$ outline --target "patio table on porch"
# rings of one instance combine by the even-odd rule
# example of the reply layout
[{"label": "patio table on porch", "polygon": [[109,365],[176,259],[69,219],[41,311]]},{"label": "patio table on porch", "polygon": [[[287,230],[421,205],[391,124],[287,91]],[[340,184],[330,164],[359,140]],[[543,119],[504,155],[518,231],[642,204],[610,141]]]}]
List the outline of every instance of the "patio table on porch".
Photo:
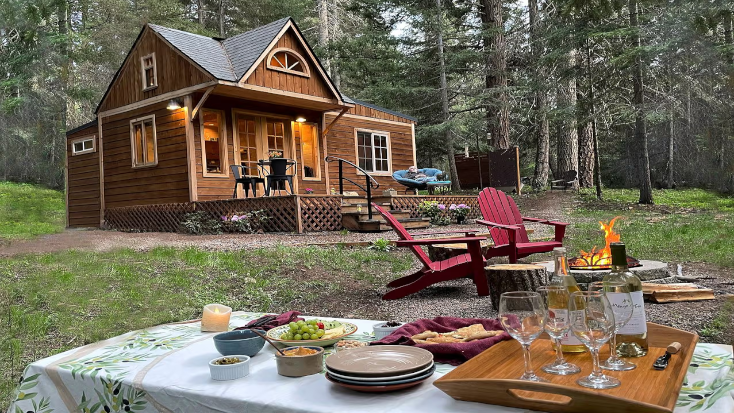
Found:
[{"label": "patio table on porch", "polygon": [[[431,384],[452,369],[450,365],[439,365],[434,376],[419,386],[407,390],[381,394],[358,393],[332,385],[320,374],[298,378],[287,378],[277,374],[273,349],[268,345],[251,360],[249,376],[233,381],[214,381],[209,376],[208,361],[219,356],[212,341],[213,333],[201,333],[198,320],[184,323],[164,325],[128,333],[37,361],[27,367],[8,413],[81,411],[88,412],[236,412],[395,412],[525,412],[521,409],[456,401]],[[731,346],[700,343],[696,348],[684,387],[680,394],[676,413],[694,411],[734,413],[734,377]],[[339,319],[357,324],[359,331],[349,338],[370,342],[374,321]],[[229,327],[242,326],[264,314],[239,312],[233,314]]]}]

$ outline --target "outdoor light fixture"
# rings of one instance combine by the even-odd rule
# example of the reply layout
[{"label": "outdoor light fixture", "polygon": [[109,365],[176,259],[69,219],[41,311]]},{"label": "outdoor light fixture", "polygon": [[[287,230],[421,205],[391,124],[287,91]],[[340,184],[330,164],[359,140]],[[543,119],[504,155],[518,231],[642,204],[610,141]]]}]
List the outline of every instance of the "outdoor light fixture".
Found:
[{"label": "outdoor light fixture", "polygon": [[179,99],[171,99],[168,104],[167,107],[168,110],[176,110],[181,108],[181,104]]},{"label": "outdoor light fixture", "polygon": [[300,116],[296,118],[296,122],[297,122],[301,123],[306,122],[306,118],[302,117],[304,116]]}]

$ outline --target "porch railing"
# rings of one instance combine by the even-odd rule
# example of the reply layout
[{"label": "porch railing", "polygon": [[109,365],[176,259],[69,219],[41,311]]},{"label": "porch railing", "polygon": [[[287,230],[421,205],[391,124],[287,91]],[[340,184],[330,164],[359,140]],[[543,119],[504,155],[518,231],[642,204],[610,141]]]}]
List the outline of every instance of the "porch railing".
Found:
[{"label": "porch railing", "polygon": [[[324,162],[329,162],[338,161],[339,190],[339,194],[344,195],[344,180],[349,182],[366,192],[368,216],[370,220],[373,218],[372,205],[372,189],[377,189],[380,185],[367,171],[351,162],[342,158],[333,156],[327,156]],[[365,182],[364,186],[344,176],[343,172],[344,164],[345,163],[354,168],[358,171],[363,173],[365,177]]]}]

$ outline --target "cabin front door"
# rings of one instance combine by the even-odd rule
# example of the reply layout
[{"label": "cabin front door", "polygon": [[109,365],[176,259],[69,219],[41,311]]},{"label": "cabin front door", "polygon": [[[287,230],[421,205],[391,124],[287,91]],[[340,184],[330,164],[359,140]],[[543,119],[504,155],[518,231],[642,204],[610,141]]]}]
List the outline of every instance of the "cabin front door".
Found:
[{"label": "cabin front door", "polygon": [[[235,126],[234,130],[235,138],[234,146],[235,156],[235,162],[245,167],[245,174],[251,176],[260,176],[263,172],[258,170],[257,160],[267,160],[272,152],[280,152],[282,157],[286,158],[295,159],[295,155],[291,141],[292,132],[290,120],[235,111],[234,119]],[[261,184],[258,188],[258,195],[264,194],[264,189]]]}]

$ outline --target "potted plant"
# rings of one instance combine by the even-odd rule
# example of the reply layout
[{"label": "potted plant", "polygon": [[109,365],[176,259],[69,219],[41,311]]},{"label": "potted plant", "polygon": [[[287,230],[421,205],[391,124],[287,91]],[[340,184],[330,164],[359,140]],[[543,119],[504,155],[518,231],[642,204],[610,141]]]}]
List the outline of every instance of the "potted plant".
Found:
[{"label": "potted plant", "polygon": [[383,190],[383,195],[386,196],[395,196],[397,195],[397,191],[395,189],[391,188],[386,188],[388,189]]},{"label": "potted plant", "polygon": [[456,220],[457,224],[463,224],[469,211],[471,208],[465,204],[461,204],[457,205],[452,203],[449,208]]},{"label": "potted plant", "polygon": [[307,194],[313,194],[314,190],[311,188],[305,188],[306,195]]}]

